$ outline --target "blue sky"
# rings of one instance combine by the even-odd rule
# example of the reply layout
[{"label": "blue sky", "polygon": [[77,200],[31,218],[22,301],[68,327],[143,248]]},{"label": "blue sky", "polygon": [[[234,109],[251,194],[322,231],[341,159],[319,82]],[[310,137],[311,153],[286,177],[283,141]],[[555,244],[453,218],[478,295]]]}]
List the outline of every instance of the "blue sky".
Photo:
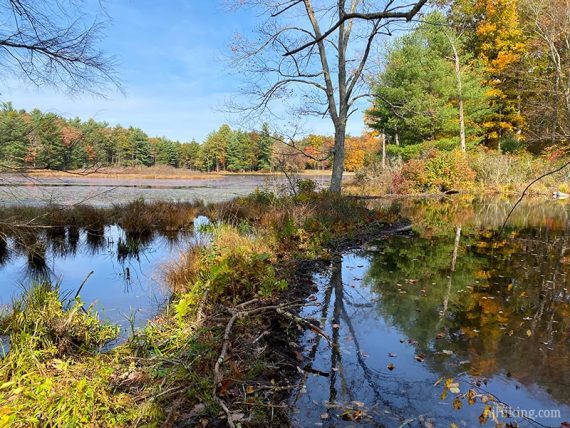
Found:
[{"label": "blue sky", "polygon": [[[210,132],[226,121],[235,126],[239,125],[239,117],[230,117],[222,110],[225,101],[239,90],[239,79],[228,71],[226,57],[229,52],[229,44],[236,33],[252,36],[258,18],[250,10],[228,11],[221,0],[171,0],[164,2],[145,0],[113,0],[103,4],[110,19],[101,46],[106,53],[113,56],[118,63],[117,70],[126,94],[109,91],[106,100],[89,95],[73,96],[44,87],[38,88],[20,81],[7,79],[2,83],[1,100],[13,102],[16,108],[32,109],[36,108],[57,113],[67,117],[93,118],[113,124],[132,125],[142,128],[150,135],[189,141],[194,138],[200,141]],[[305,130],[322,133],[332,133],[331,121],[310,118]],[[362,114],[356,114],[349,127],[350,133],[359,134],[362,127]]]}]

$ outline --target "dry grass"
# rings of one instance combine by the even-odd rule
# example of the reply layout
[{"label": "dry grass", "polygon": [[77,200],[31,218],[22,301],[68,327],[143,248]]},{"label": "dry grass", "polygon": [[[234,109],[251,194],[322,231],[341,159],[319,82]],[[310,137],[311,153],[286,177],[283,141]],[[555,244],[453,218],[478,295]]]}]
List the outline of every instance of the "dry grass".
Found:
[{"label": "dry grass", "polygon": [[39,178],[54,177],[60,177],[71,178],[80,176],[98,179],[98,178],[107,179],[111,178],[122,179],[210,179],[217,176],[222,176],[222,174],[214,173],[208,173],[162,165],[149,167],[135,167],[115,168],[109,167],[70,171],[40,170],[31,170],[27,172],[28,175]]}]

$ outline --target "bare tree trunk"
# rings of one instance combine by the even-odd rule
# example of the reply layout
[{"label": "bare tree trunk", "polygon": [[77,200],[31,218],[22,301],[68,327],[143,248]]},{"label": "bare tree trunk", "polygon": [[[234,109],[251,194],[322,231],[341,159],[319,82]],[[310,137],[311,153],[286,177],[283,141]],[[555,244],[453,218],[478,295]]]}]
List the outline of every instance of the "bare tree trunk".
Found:
[{"label": "bare tree trunk", "polygon": [[345,146],[346,126],[337,126],[335,132],[335,138],[334,153],[332,169],[332,173],[330,187],[330,191],[335,192],[340,192],[342,187],[342,181],[344,170]]},{"label": "bare tree trunk", "polygon": [[457,257],[459,249],[461,234],[461,230],[462,230],[461,226],[456,227],[456,232],[453,251],[452,256],[451,271],[454,272],[456,268],[456,265]]},{"label": "bare tree trunk", "polygon": [[457,49],[455,42],[452,37],[448,36],[453,51],[455,67],[455,71],[457,83],[457,93],[458,99],[459,117],[460,139],[460,146],[462,151],[465,152],[466,150],[466,134],[465,130],[464,107],[464,103],[462,87],[461,68],[459,55]]},{"label": "bare tree trunk", "polygon": [[382,147],[382,169],[384,170],[386,167],[386,137],[385,133],[382,133],[381,135]]}]

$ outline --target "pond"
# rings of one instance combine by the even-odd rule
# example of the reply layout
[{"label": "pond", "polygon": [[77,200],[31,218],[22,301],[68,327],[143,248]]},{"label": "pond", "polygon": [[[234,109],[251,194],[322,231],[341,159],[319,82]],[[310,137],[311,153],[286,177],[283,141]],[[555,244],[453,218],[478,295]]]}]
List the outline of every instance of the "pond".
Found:
[{"label": "pond", "polygon": [[102,318],[121,327],[120,341],[125,339],[133,328],[138,328],[157,315],[170,295],[163,276],[167,267],[177,260],[181,253],[198,239],[205,239],[199,230],[200,225],[208,220],[204,217],[198,217],[194,223],[194,232],[161,233],[157,231],[142,234],[126,232],[114,223],[98,228],[79,228],[75,227],[36,229],[29,233],[10,237],[0,247],[0,308],[9,307],[13,300],[34,283],[47,283],[58,285],[63,299],[73,298],[80,289],[80,299],[87,305],[92,305]]},{"label": "pond", "polygon": [[310,297],[301,315],[320,321],[331,342],[312,332],[305,332],[301,342],[303,348],[302,381],[290,400],[293,426],[339,426],[436,427],[494,425],[497,421],[518,426],[559,426],[570,419],[570,237],[568,203],[544,200],[528,202],[519,207],[501,235],[499,230],[512,201],[455,198],[441,201],[431,200],[399,202],[380,206],[388,212],[399,212],[413,222],[413,233],[370,243],[362,250],[348,252],[334,259],[327,270],[314,276],[317,292]]},{"label": "pond", "polygon": [[[157,179],[141,178],[129,179],[71,175],[60,177],[50,177],[34,178],[26,175],[0,174],[0,205],[14,205],[77,204],[82,203],[100,207],[111,206],[119,201],[125,203],[141,198],[148,202],[157,201],[189,202],[202,201],[206,203],[221,202],[249,194],[258,188],[268,188],[274,190],[289,186],[287,177],[277,174],[255,175],[240,174],[203,176],[198,178],[172,179]],[[313,180],[325,187],[330,178],[325,175],[305,174],[301,177]]]}]

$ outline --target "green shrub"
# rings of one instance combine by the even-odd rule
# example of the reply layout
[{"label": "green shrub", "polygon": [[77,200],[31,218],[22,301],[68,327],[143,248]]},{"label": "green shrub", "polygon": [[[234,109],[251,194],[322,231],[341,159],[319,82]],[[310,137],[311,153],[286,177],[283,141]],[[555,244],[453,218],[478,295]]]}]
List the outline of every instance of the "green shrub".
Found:
[{"label": "green shrub", "polygon": [[467,189],[473,186],[475,177],[475,173],[469,165],[466,155],[462,152],[458,150],[447,152],[432,150],[425,158],[419,159],[413,159],[404,164],[400,172],[393,177],[392,186],[393,193],[412,194],[463,189]]}]

